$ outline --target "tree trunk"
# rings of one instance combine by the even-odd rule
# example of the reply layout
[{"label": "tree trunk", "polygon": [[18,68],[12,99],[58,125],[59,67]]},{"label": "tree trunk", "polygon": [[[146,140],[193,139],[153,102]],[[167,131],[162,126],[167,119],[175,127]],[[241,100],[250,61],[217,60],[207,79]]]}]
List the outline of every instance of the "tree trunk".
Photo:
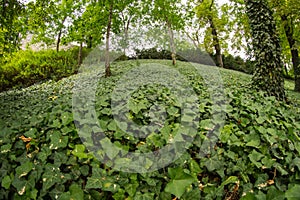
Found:
[{"label": "tree trunk", "polygon": [[123,23],[124,35],[123,51],[124,56],[125,54],[126,56],[126,51],[128,47],[128,39],[129,27],[131,22],[132,16],[129,16],[129,18],[126,22],[124,14],[122,13],[121,12],[122,16]]},{"label": "tree trunk", "polygon": [[273,17],[273,14],[266,1],[264,0],[245,0],[246,10],[249,20],[252,38],[252,45],[255,58],[255,65],[256,67],[254,75],[252,78],[252,83],[253,87],[257,89],[264,90],[268,96],[275,96],[279,100],[285,100],[284,80],[282,70],[283,70],[281,56],[281,52],[280,41],[276,31],[275,21]]},{"label": "tree trunk", "polygon": [[216,63],[217,61],[216,65],[219,67],[223,68],[223,61],[222,57],[221,48],[219,40],[217,31],[215,25],[211,16],[209,16],[209,20],[211,31],[213,37],[213,41],[216,54]]},{"label": "tree trunk", "polygon": [[110,43],[109,44],[110,34],[112,20],[113,8],[113,3],[111,3],[110,6],[109,11],[109,15],[107,27],[106,36],[106,43],[105,60],[105,76],[107,77],[111,76],[110,65],[109,49]]},{"label": "tree trunk", "polygon": [[[60,45],[62,32],[62,27],[60,27],[60,28],[57,39],[56,47],[56,51],[59,52]],[[62,26],[65,21],[67,17],[64,17],[61,24],[62,24]]]},{"label": "tree trunk", "polygon": [[286,15],[282,15],[281,18],[284,24],[285,33],[288,41],[291,53],[293,66],[295,79],[295,86],[294,90],[297,92],[300,92],[300,63],[299,54],[298,50],[296,46],[296,41],[293,36],[294,34],[293,25],[291,21],[289,24],[288,18]]},{"label": "tree trunk", "polygon": [[78,55],[78,65],[79,67],[82,63],[82,53],[83,45],[83,41],[81,41],[80,44]]},{"label": "tree trunk", "polygon": [[56,51],[59,52],[60,44],[61,38],[62,30],[61,28],[58,34],[56,46]]},{"label": "tree trunk", "polygon": [[172,28],[170,23],[167,17],[166,18],[166,23],[168,27],[168,29],[170,40],[170,46],[171,50],[172,64],[175,65],[176,65],[176,49],[174,41],[174,36]]}]

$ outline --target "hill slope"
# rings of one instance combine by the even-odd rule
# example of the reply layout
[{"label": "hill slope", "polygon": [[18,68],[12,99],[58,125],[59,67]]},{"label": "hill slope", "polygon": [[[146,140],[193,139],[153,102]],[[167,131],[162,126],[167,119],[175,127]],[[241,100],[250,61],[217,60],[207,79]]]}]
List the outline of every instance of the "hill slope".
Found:
[{"label": "hill slope", "polygon": [[[209,199],[237,199],[270,198],[275,196],[279,199],[297,197],[299,188],[300,158],[300,110],[296,103],[289,105],[279,102],[272,97],[264,97],[264,93],[252,91],[248,85],[251,77],[242,73],[212,67],[180,62],[173,68],[168,61],[144,60],[138,61],[117,62],[112,65],[112,77],[105,79],[103,75],[103,66],[86,66],[82,73],[56,82],[50,82],[20,90],[0,93],[0,136],[1,152],[0,199],[10,199],[13,195],[17,199],[21,197],[51,199],[172,199],[176,196],[182,199],[197,199],[201,197]],[[292,100],[298,95],[289,91]]]}]

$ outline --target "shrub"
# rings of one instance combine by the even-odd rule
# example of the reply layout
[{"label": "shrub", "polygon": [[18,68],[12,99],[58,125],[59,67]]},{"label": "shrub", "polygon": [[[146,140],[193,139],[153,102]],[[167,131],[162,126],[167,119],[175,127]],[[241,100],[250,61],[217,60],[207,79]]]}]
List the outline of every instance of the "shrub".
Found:
[{"label": "shrub", "polygon": [[[26,87],[36,83],[51,79],[54,80],[58,80],[62,78],[73,74],[77,72],[78,68],[78,48],[75,48],[64,51],[57,52],[54,50],[44,50],[35,52],[31,50],[22,50],[15,53],[5,60],[4,64],[0,66],[0,91],[4,91],[13,88]],[[83,57],[87,56],[88,50],[84,49],[83,53]]]}]

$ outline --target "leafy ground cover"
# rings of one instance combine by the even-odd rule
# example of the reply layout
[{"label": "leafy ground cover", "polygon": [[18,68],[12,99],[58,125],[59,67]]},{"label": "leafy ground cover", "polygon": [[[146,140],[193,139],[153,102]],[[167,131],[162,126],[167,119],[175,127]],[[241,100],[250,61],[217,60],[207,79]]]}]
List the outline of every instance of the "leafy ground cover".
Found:
[{"label": "leafy ground cover", "polygon": [[[0,199],[146,199],[212,199],[299,199],[300,179],[300,117],[299,96],[291,91],[292,83],[286,83],[291,103],[287,104],[277,101],[272,97],[265,97],[263,93],[254,91],[249,86],[250,76],[230,70],[220,70],[225,95],[216,83],[220,83],[213,67],[209,66],[195,65],[207,73],[201,74],[187,63],[179,62],[173,69],[179,72],[189,81],[189,87],[193,89],[197,97],[198,107],[186,108],[196,113],[196,118],[184,111],[171,90],[156,83],[138,87],[128,100],[127,113],[123,116],[139,126],[122,127],[113,121],[112,95],[115,87],[125,74],[133,70],[137,66],[155,63],[173,68],[168,61],[147,60],[135,61],[117,62],[112,65],[112,77],[105,79],[100,77],[96,88],[95,99],[96,116],[105,135],[101,135],[92,127],[90,139],[79,134],[78,129],[89,129],[91,125],[85,127],[89,122],[76,121],[78,117],[73,115],[74,87],[81,78],[95,76],[92,69],[56,82],[52,81],[20,90],[16,90],[0,93],[0,146],[0,180],[1,184]],[[172,142],[175,147],[169,157],[174,160],[168,165],[158,170],[154,170],[156,165],[166,157],[157,156],[157,163],[150,160],[137,161],[146,170],[141,173],[133,173],[128,169],[116,169],[116,163],[122,161],[124,166],[131,166],[122,158],[127,151],[145,153],[155,151],[165,146]],[[137,139],[132,133],[138,128],[151,124],[151,110],[154,105],[159,105],[166,111],[157,115],[164,117],[156,123],[159,131],[150,130],[144,138]],[[110,142],[122,150],[99,151],[99,147],[103,148]],[[90,114],[79,107],[79,117],[84,116],[88,119]],[[186,122],[192,129],[182,129],[180,125]],[[92,86],[83,81],[79,84],[87,88]],[[212,98],[211,91],[216,93],[216,99]],[[181,156],[175,157],[177,149]],[[122,105],[117,111],[123,111]],[[184,145],[187,140],[190,145]],[[99,162],[105,158],[106,162]]]}]

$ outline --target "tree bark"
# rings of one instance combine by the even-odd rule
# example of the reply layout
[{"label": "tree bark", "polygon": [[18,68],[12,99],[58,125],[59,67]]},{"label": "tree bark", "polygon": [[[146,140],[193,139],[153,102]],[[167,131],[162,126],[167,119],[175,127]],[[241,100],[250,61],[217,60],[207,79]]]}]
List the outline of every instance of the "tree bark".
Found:
[{"label": "tree bark", "polygon": [[106,43],[105,60],[105,77],[107,77],[111,76],[110,63],[109,50],[110,42],[109,44],[110,34],[112,20],[113,8],[113,3],[111,2],[109,10],[109,14],[107,27],[106,36]]},{"label": "tree bark", "polygon": [[60,44],[61,38],[62,30],[61,28],[58,34],[56,46],[56,51],[59,52]]},{"label": "tree bark", "polygon": [[168,29],[170,41],[170,47],[171,51],[172,63],[174,65],[176,65],[176,49],[174,41],[174,36],[172,28],[170,23],[167,16],[166,18],[166,22]]},{"label": "tree bark", "polygon": [[82,53],[83,45],[83,41],[81,41],[80,44],[78,55],[78,65],[79,67],[82,63]]},{"label": "tree bark", "polygon": [[132,16],[129,16],[129,18],[126,22],[124,14],[122,13],[121,12],[122,16],[123,23],[124,35],[124,39],[123,50],[123,54],[126,55],[126,51],[128,44],[129,27],[132,19]]},{"label": "tree bark", "polygon": [[213,37],[213,41],[216,54],[216,62],[217,62],[216,64],[217,66],[222,68],[224,67],[223,65],[223,61],[222,57],[221,48],[219,40],[217,31],[215,25],[211,16],[209,16],[209,20],[211,31]]},{"label": "tree bark", "polygon": [[[61,27],[58,34],[56,46],[56,51],[59,52],[61,39],[62,31],[62,27]],[[67,17],[64,17],[61,24],[62,24],[62,26],[65,21]]]},{"label": "tree bark", "polygon": [[289,45],[291,53],[293,66],[295,79],[295,86],[294,90],[297,92],[300,92],[300,62],[298,48],[297,50],[296,43],[297,41],[293,38],[294,33],[292,21],[289,22],[288,18],[286,15],[282,15],[281,18],[284,24],[285,35],[286,35]]}]

